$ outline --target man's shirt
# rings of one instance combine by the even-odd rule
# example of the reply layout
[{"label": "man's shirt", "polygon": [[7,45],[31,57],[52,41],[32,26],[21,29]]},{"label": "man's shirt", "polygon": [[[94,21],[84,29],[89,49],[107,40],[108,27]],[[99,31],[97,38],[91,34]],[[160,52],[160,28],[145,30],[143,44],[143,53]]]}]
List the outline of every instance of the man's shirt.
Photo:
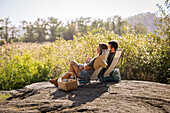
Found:
[{"label": "man's shirt", "polygon": [[98,76],[103,76],[105,72],[110,66],[114,58],[115,54],[115,52],[113,53],[109,53],[107,60],[108,67],[107,65],[107,67],[102,69],[99,74]]}]

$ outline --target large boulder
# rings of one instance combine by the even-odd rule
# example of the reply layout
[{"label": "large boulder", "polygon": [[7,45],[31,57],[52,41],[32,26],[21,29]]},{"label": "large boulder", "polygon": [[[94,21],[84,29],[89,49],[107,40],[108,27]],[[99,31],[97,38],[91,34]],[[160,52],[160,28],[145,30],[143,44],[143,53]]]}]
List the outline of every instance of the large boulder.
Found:
[{"label": "large boulder", "polygon": [[170,113],[170,85],[158,83],[142,81],[130,81],[124,80],[119,83],[115,84],[111,83],[106,86],[94,87],[100,85],[94,83],[93,85],[87,85],[83,87],[78,87],[78,89],[73,91],[67,92],[60,90],[53,85],[48,82],[42,82],[29,85],[22,89],[15,90],[11,91],[1,91],[0,93],[9,93],[13,95],[5,100],[0,102],[0,112],[11,112],[9,113],[18,112],[30,112],[34,113],[43,112],[101,112],[124,113],[128,113],[126,112],[135,113]]}]

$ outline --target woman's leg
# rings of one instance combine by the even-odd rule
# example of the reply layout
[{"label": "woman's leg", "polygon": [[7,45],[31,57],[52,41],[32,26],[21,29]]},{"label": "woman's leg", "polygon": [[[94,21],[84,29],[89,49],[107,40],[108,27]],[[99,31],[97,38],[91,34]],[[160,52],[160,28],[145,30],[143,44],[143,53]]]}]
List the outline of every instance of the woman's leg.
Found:
[{"label": "woman's leg", "polygon": [[58,77],[54,79],[51,79],[48,81],[56,86],[58,86],[58,83],[57,82],[58,78],[62,77],[62,79],[68,78],[73,75],[76,74],[78,78],[79,76],[80,78],[81,69],[80,71],[78,66],[79,64],[75,61],[71,61],[70,63],[70,67],[68,71],[68,72],[63,75],[61,75]]},{"label": "woman's leg", "polygon": [[68,72],[64,74],[61,78],[62,79],[67,79],[71,77],[69,76],[73,76],[76,75],[72,72]]},{"label": "woman's leg", "polygon": [[68,72],[72,72],[75,73],[79,78],[80,76],[81,70],[79,66],[77,65],[79,65],[76,61],[72,61],[71,60],[70,65]]}]

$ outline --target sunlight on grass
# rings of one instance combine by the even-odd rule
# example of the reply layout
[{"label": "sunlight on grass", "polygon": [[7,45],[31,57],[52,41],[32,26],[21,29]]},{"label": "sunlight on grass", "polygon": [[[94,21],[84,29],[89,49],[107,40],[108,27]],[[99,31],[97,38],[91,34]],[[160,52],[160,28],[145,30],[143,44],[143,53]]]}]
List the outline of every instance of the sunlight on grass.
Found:
[{"label": "sunlight on grass", "polygon": [[4,100],[10,97],[12,95],[8,94],[1,94],[0,92],[0,101]]}]

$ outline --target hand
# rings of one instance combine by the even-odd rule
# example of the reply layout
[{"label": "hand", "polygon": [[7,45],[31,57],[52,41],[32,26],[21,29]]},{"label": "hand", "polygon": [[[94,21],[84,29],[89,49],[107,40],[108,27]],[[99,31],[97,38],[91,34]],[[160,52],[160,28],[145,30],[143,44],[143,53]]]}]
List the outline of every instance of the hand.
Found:
[{"label": "hand", "polygon": [[81,70],[84,70],[84,65],[82,65]]},{"label": "hand", "polygon": [[86,60],[87,63],[90,62],[91,58],[89,57],[87,57]]}]

